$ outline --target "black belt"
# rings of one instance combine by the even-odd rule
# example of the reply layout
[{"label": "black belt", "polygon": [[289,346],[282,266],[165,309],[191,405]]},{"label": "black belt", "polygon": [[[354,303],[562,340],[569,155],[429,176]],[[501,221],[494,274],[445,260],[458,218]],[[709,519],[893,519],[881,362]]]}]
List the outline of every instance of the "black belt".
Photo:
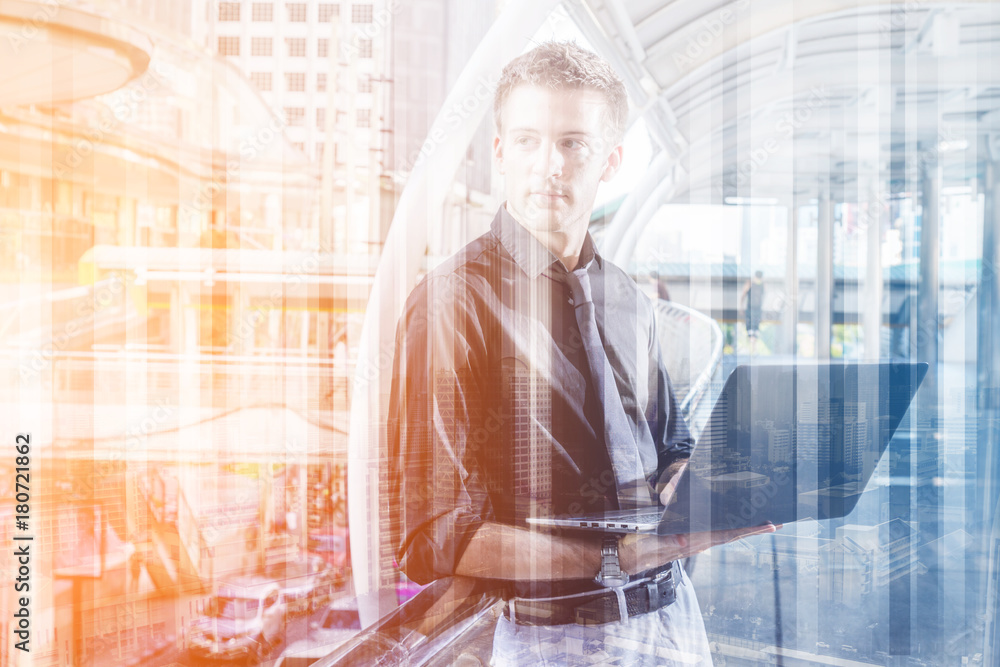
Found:
[{"label": "black belt", "polygon": [[[595,625],[623,620],[665,607],[673,603],[676,598],[676,589],[680,579],[679,563],[674,562],[657,572],[629,584],[620,590],[612,588],[560,598],[515,598],[508,601],[503,610],[504,617],[518,625],[545,626],[570,624]],[[623,619],[622,606],[626,614]]]}]

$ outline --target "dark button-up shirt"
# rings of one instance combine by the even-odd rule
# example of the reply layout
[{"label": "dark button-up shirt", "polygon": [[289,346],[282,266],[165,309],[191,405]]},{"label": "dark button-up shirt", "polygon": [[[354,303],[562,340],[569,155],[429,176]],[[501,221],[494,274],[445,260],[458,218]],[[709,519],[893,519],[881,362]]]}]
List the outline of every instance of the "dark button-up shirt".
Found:
[{"label": "dark button-up shirt", "polygon": [[[421,584],[453,573],[469,540],[484,521],[524,527],[527,516],[588,514],[618,508],[615,483],[604,435],[602,412],[589,370],[564,265],[501,206],[489,230],[425,278],[410,295],[398,327],[389,412],[390,497],[400,514],[392,518],[399,565],[411,579]],[[588,233],[579,263],[588,268],[599,330],[648,480],[652,485],[676,458],[691,455],[692,440],[678,410],[660,354],[653,304],[623,271],[598,255]],[[595,587],[593,581],[571,582],[515,583],[514,593],[523,596],[557,595]]]}]

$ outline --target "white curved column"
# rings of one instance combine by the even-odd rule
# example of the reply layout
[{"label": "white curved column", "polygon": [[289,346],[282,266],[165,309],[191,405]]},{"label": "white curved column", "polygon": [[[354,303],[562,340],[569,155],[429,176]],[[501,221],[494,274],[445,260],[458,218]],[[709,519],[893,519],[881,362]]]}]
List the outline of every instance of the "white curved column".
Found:
[{"label": "white curved column", "polygon": [[618,242],[612,255],[612,262],[621,267],[627,267],[628,263],[634,252],[641,234],[650,221],[662,202],[670,198],[682,184],[674,177],[676,164],[676,160],[670,160],[664,165],[663,172],[655,172],[651,180],[655,187],[641,199],[641,205],[636,213],[628,218],[616,216],[614,221],[618,238]]},{"label": "white curved column", "polygon": [[664,150],[655,156],[639,182],[628,194],[609,224],[606,232],[603,237],[601,253],[609,258],[614,257],[623,237],[643,202],[647,201],[659,182],[666,177],[672,162],[670,154]]}]

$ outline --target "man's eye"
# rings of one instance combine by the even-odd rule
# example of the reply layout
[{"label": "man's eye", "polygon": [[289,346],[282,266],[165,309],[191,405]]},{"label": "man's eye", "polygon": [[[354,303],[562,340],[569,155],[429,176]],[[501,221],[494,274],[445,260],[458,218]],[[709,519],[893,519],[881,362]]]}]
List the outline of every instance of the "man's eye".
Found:
[{"label": "man's eye", "polygon": [[583,143],[579,141],[570,139],[564,141],[564,147],[573,150],[578,150],[584,147]]},{"label": "man's eye", "polygon": [[522,146],[531,144],[534,140],[530,137],[522,136],[524,137],[518,137],[515,141],[516,144]]}]

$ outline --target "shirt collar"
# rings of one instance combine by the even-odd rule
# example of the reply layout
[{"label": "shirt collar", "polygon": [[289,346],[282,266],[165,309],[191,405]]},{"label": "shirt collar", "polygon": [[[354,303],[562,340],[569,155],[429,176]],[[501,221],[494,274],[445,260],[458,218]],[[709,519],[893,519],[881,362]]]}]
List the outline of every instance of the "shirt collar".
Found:
[{"label": "shirt collar", "polygon": [[[498,238],[501,244],[521,270],[531,279],[536,278],[549,268],[553,267],[556,275],[566,274],[566,270],[561,261],[545,246],[517,221],[507,210],[504,203],[499,209],[491,225],[491,230]],[[602,260],[588,231],[581,250],[580,262],[577,268],[590,268],[591,263],[596,259],[598,267],[602,267]]]}]

